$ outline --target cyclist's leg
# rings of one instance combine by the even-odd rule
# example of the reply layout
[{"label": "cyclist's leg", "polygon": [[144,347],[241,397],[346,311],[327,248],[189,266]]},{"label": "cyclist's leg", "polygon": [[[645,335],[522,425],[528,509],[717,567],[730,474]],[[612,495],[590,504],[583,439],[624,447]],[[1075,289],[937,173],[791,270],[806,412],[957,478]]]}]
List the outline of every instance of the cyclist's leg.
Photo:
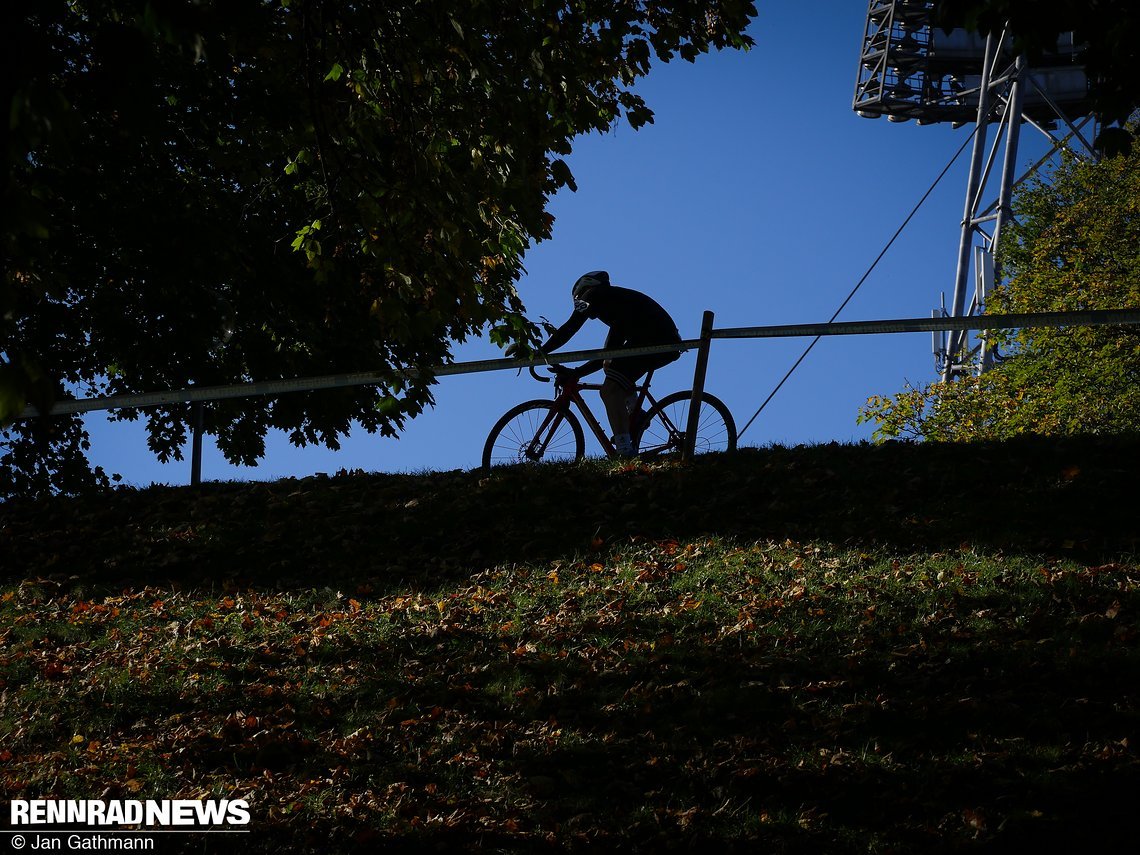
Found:
[{"label": "cyclist's leg", "polygon": [[626,399],[632,391],[639,376],[629,377],[626,372],[630,370],[625,364],[630,360],[607,361],[605,369],[605,379],[600,389],[600,393],[611,429],[619,452],[627,455],[633,452],[630,438],[630,422]]},{"label": "cyclist's leg", "polygon": [[647,373],[675,360],[680,354],[666,354],[626,357],[609,361],[605,367],[605,380],[600,391],[615,440],[620,451],[628,455],[637,452],[631,437],[632,431],[630,422],[629,399],[635,392],[636,385]]},{"label": "cyclist's leg", "polygon": [[[677,360],[680,356],[680,352],[633,357],[617,360],[618,366],[614,371],[615,379],[621,388],[624,398],[622,402],[622,408],[628,417],[630,396],[635,395],[635,387],[645,375]],[[640,432],[640,426],[631,424],[631,432]],[[610,377],[610,371],[607,371],[607,381]]]},{"label": "cyclist's leg", "polygon": [[665,353],[642,356],[627,357],[607,361],[605,365],[605,374],[607,382],[612,379],[622,390],[624,394],[632,394],[635,390],[637,384],[645,375],[678,359],[680,353]]}]

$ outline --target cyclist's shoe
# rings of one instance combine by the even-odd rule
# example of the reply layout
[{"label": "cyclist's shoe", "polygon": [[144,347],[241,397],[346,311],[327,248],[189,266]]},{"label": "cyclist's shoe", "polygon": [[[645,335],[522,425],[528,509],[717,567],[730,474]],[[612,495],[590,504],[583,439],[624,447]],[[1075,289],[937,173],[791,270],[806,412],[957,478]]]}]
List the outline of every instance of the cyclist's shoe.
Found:
[{"label": "cyclist's shoe", "polygon": [[629,434],[626,434],[613,437],[614,445],[618,456],[624,458],[628,458],[636,456],[636,448]]}]

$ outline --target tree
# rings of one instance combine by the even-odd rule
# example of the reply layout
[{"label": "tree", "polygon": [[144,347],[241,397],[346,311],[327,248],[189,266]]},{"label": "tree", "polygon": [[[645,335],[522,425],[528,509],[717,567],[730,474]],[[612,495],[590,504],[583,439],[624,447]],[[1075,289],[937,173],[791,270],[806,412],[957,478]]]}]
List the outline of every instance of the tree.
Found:
[{"label": "tree", "polygon": [[[876,438],[911,437],[938,440],[1002,439],[1025,433],[1050,435],[1136,433],[1140,428],[1140,329],[1134,326],[1007,330],[991,337],[1005,356],[996,368],[978,377],[908,389],[893,397],[873,396],[858,419],[877,422]],[[1038,180],[1017,195],[1013,218],[998,250],[1009,282],[994,291],[988,308],[996,313],[1124,308],[1140,307],[1140,149],[1138,145],[1128,154],[1095,162],[1066,158],[1049,181]]]},{"label": "tree", "polygon": [[[254,463],[262,454],[268,428],[284,428],[295,443],[336,445],[352,424],[390,435],[431,402],[431,372],[407,382],[397,372],[448,362],[452,344],[487,332],[499,344],[536,338],[515,288],[527,247],[552,235],[548,197],[575,182],[563,159],[577,135],[609,129],[623,117],[635,128],[652,121],[652,111],[630,88],[657,61],[691,60],[713,48],[748,48],[753,41],[743,31],[756,11],[751,0],[509,0],[352,2],[342,0],[45,0],[23,9],[5,29],[6,52],[18,66],[3,84],[13,119],[6,141],[3,289],[0,293],[0,420],[9,425],[7,465],[49,457],[27,451],[68,442],[74,456],[82,452],[83,434],[62,420],[10,423],[29,401],[43,410],[63,390],[108,394],[363,370],[387,374],[386,386],[209,405],[204,424],[230,462]],[[160,459],[177,458],[187,433],[188,407],[169,407],[146,412],[150,446]],[[43,487],[64,487],[50,467],[40,468]]]}]

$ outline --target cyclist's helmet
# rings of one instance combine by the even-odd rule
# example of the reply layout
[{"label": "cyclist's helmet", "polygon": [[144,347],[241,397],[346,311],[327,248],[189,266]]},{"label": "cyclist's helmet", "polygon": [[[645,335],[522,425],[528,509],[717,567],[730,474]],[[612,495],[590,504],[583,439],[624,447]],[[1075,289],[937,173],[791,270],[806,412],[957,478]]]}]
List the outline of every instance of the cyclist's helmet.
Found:
[{"label": "cyclist's helmet", "polygon": [[574,284],[572,291],[572,296],[574,300],[582,299],[586,293],[597,287],[610,286],[609,274],[605,271],[592,271],[581,276]]}]

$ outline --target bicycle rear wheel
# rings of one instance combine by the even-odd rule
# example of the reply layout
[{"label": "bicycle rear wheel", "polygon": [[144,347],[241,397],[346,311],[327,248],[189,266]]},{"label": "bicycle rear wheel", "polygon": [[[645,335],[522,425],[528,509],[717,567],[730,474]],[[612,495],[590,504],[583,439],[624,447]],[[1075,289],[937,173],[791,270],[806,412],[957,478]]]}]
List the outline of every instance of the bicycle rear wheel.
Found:
[{"label": "bicycle rear wheel", "polygon": [[568,408],[563,410],[546,400],[532,400],[518,405],[503,415],[490,431],[484,447],[482,463],[484,471],[489,472],[493,466],[544,461],[570,461],[582,459],[585,451],[584,435],[579,420]]},{"label": "bicycle rear wheel", "polygon": [[[692,398],[692,391],[680,391],[671,394],[662,399],[647,413],[638,444],[639,453],[644,459],[682,452]],[[727,406],[719,398],[703,392],[697,426],[695,452],[699,454],[714,451],[735,451],[737,436],[735,423]]]}]

